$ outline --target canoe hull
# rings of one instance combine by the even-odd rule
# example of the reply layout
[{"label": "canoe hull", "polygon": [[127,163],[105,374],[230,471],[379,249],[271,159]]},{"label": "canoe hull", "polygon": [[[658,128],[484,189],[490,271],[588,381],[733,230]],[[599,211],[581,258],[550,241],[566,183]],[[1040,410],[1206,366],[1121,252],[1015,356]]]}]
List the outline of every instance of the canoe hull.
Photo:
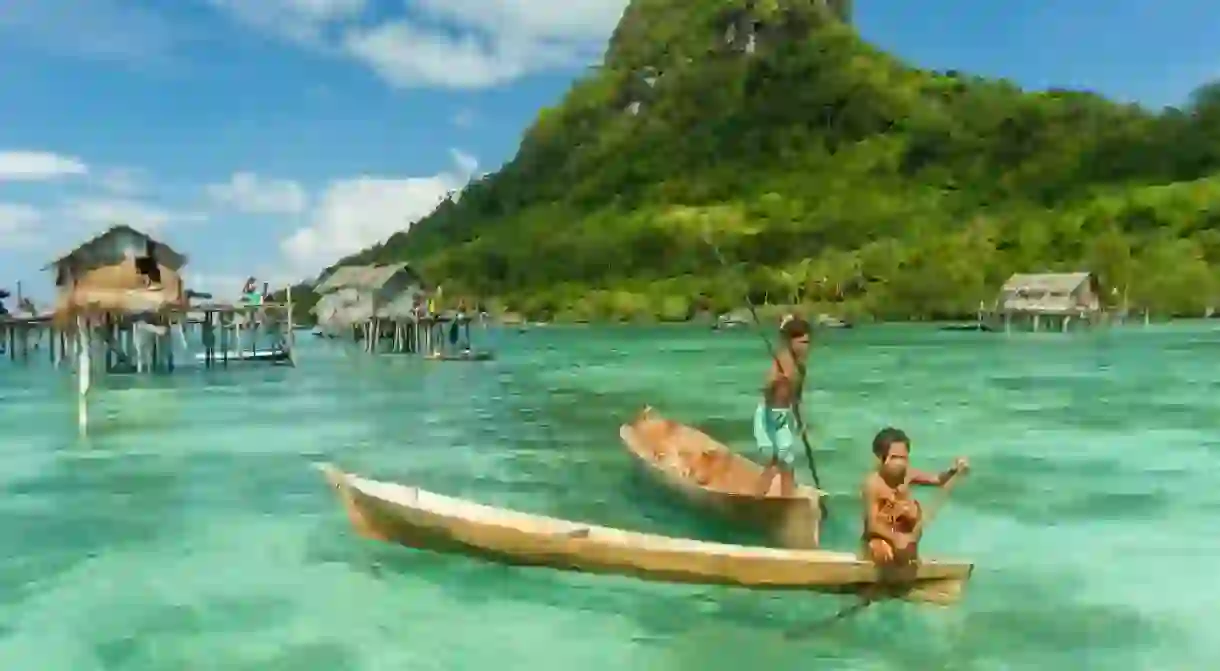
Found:
[{"label": "canoe hull", "polygon": [[[225,351],[215,352],[212,358],[215,362],[224,360],[230,363],[251,362],[265,362],[269,363],[288,362],[291,358],[290,353],[286,350],[275,349],[255,352],[243,351],[228,351],[227,356]],[[206,353],[200,352],[195,355],[196,361],[204,361],[208,358]]]},{"label": "canoe hull", "polygon": [[[735,453],[700,431],[665,419],[647,408],[630,423],[620,427],[620,437],[640,472],[652,483],[670,493],[692,509],[713,515],[727,522],[761,532],[773,543],[783,547],[799,549],[816,549],[819,544],[821,515],[818,501],[825,493],[801,484],[794,496],[780,497],[778,477],[767,496],[758,496],[756,491],[763,469],[752,461]],[[702,473],[700,460],[710,454],[715,464]]]},{"label": "canoe hull", "polygon": [[482,351],[476,351],[457,353],[429,354],[425,356],[426,359],[437,361],[464,361],[468,362],[483,361],[490,361],[494,359],[494,353],[489,351],[484,350]]},{"label": "canoe hull", "polygon": [[[577,572],[631,576],[648,581],[728,585],[755,589],[808,591],[837,594],[856,594],[872,599],[898,599],[947,605],[959,600],[973,568],[971,564],[928,562],[898,570],[884,571],[847,553],[769,549],[711,543],[632,532],[489,507],[408,487],[371,481],[346,474],[330,466],[320,467],[336,491],[354,529],[364,537],[420,549],[473,556],[503,564],[546,567]],[[393,497],[369,491],[375,487]]]}]

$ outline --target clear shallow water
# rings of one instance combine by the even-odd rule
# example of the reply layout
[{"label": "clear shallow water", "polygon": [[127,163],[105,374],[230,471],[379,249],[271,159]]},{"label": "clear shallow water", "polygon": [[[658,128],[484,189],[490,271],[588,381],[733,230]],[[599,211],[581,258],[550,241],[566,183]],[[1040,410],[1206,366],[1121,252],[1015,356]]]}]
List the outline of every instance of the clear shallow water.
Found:
[{"label": "clear shallow water", "polygon": [[749,540],[677,509],[631,479],[616,426],[645,402],[748,450],[750,411],[766,360],[757,335],[683,328],[631,329],[549,328],[490,336],[502,357],[488,364],[439,364],[392,356],[372,358],[344,346],[303,338],[299,369],[256,367],[208,373],[181,370],[171,377],[109,378],[91,407],[94,425],[87,440],[77,437],[71,379],[44,363],[0,368],[0,668],[46,671],[225,669],[291,670],[690,669],[792,668],[847,669],[1204,669],[1220,654],[1213,630],[1220,588],[1211,570],[1220,551],[1220,372],[1220,335],[1206,324],[1069,336],[1000,336],[893,327],[827,334],[815,354],[810,407],[823,482],[835,495],[826,545],[850,548],[857,532],[853,490],[869,463],[868,440],[881,425],[899,425],[913,434],[916,463],[937,469],[959,454],[970,457],[976,469],[929,530],[925,553],[973,559],[978,565],[964,603],[948,610],[887,603],[798,641],[785,640],[784,631],[824,617],[848,602],[832,597],[667,585],[499,566],[358,541],[310,463],[330,459],[351,471],[529,511],[671,534]]}]

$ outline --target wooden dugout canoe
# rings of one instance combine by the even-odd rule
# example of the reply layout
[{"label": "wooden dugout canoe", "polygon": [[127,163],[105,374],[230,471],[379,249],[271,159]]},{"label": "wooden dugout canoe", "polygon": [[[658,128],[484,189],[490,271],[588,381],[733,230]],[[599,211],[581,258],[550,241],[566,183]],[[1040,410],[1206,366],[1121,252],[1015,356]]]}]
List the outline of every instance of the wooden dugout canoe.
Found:
[{"label": "wooden dugout canoe", "polygon": [[785,548],[812,549],[818,548],[821,517],[819,506],[824,493],[810,486],[798,484],[794,496],[781,496],[778,476],[765,497],[756,493],[764,469],[747,458],[737,454],[699,430],[665,418],[646,406],[630,423],[620,427],[620,437],[634,459],[649,479],[675,494],[694,509],[715,515],[727,521],[761,531],[774,543]]},{"label": "wooden dugout canoe", "polygon": [[792,550],[722,544],[639,533],[503,509],[402,485],[377,481],[347,474],[331,465],[318,466],[335,489],[353,527],[361,536],[421,549],[469,555],[504,564],[545,567],[578,572],[632,576],[649,581],[729,585],[755,589],[800,590],[838,594],[858,594],[874,600],[892,598],[946,605],[957,602],[974,566],[963,563],[926,562],[898,569],[883,570],[848,553],[813,550]]}]

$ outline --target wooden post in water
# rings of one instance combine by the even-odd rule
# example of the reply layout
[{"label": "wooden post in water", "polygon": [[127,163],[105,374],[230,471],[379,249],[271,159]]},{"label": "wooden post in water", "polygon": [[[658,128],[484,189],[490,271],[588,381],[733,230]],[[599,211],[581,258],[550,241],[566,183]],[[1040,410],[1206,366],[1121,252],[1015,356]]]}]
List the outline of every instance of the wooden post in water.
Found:
[{"label": "wooden post in water", "polygon": [[78,427],[81,435],[85,435],[87,431],[88,418],[87,405],[87,394],[90,388],[91,380],[91,372],[90,341],[87,323],[83,317],[78,317],[76,322],[77,328],[77,364],[78,386]]},{"label": "wooden post in water", "polygon": [[228,356],[230,348],[230,342],[232,335],[230,332],[229,325],[226,321],[224,312],[218,312],[218,317],[221,336],[221,350],[222,364],[226,369],[228,365]]},{"label": "wooden post in water", "polygon": [[205,368],[212,368],[214,361],[214,356],[215,336],[212,326],[213,312],[205,310],[203,314],[203,320],[200,326],[201,334],[201,338],[204,348],[204,360]]},{"label": "wooden post in water", "polygon": [[111,313],[106,313],[103,318],[103,322],[105,331],[104,343],[105,347],[104,360],[104,371],[111,372],[114,365],[113,358],[115,325]]},{"label": "wooden post in water", "polygon": [[296,367],[295,344],[294,309],[293,307],[292,288],[290,284],[286,290],[286,323],[285,344],[288,348],[288,352],[289,360],[292,366]]},{"label": "wooden post in water", "polygon": [[174,322],[172,317],[166,319],[166,331],[165,335],[166,347],[166,371],[172,373],[175,369],[175,360],[174,351],[175,347],[174,336]]},{"label": "wooden post in water", "polygon": [[150,372],[154,372],[160,369],[161,356],[160,345],[161,337],[159,333],[156,329],[156,325],[150,324],[150,328],[152,345],[151,359],[149,369]]}]

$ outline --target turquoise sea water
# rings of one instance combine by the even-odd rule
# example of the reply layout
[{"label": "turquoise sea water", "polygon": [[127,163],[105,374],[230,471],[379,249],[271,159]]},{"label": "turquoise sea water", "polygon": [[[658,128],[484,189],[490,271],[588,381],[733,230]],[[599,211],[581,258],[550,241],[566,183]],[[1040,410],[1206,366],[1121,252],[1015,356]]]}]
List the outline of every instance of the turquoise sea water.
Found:
[{"label": "turquoise sea water", "polygon": [[108,379],[91,404],[94,425],[87,439],[77,435],[71,377],[38,360],[25,367],[0,360],[0,669],[16,671],[168,670],[493,670],[988,669],[1206,669],[1220,656],[1220,640],[1212,635],[1220,590],[1212,569],[1220,551],[1220,334],[1206,324],[1063,336],[948,333],[929,328],[886,327],[825,334],[815,350],[809,406],[824,484],[834,493],[826,545],[851,548],[858,530],[852,493],[869,462],[868,439],[884,424],[910,431],[917,465],[940,469],[956,455],[968,456],[976,468],[928,532],[924,554],[973,559],[978,565],[963,604],[950,609],[887,603],[794,642],[783,634],[849,603],[837,597],[670,585],[498,566],[358,540],[310,462],[327,459],[362,474],[528,511],[664,533],[745,540],[732,531],[693,517],[632,479],[616,426],[645,402],[748,450],[750,415],[766,360],[758,335],[687,328],[549,328],[488,334],[501,358],[486,364],[438,363],[393,356],[372,357],[340,344],[302,338],[298,368],[251,367]]}]

